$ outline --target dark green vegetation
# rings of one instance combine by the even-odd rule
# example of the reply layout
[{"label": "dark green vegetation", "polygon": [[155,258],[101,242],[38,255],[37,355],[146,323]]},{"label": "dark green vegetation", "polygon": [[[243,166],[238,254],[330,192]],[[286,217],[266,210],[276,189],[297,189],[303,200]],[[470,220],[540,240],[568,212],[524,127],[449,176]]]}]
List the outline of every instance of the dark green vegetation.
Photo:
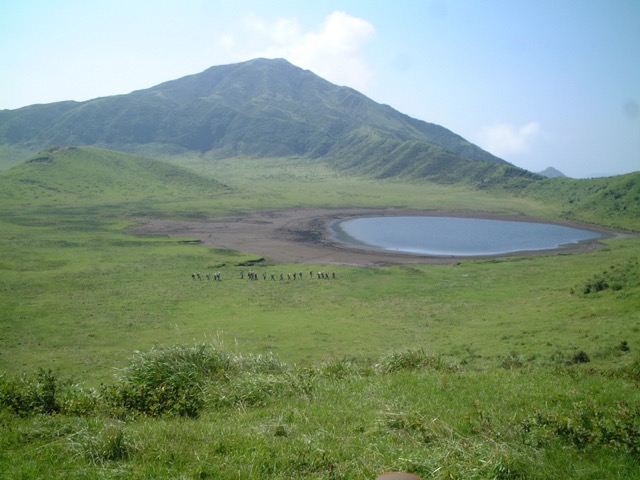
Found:
[{"label": "dark green vegetation", "polygon": [[426,478],[637,478],[640,441],[640,415],[637,399],[638,364],[605,372],[586,372],[581,366],[557,364],[552,370],[515,364],[479,372],[418,349],[387,355],[372,363],[338,359],[303,368],[293,368],[270,356],[242,356],[229,354],[208,344],[159,350],[137,355],[110,385],[92,389],[59,381],[50,371],[14,380],[0,379],[0,402],[4,403],[3,468],[14,478],[40,477],[55,478],[374,478],[383,470],[410,470]]},{"label": "dark green vegetation", "polygon": [[[180,105],[216,104],[222,115],[235,100],[239,123],[250,122],[250,106],[262,113],[275,92],[251,97],[250,105],[241,104],[251,76],[240,82],[216,69],[128,96],[0,112],[0,129],[8,142],[0,150],[4,165],[19,164],[0,172],[0,478],[372,478],[387,470],[411,470],[424,478],[563,479],[640,478],[640,239],[634,235],[606,239],[602,248],[576,254],[466,260],[448,265],[404,265],[366,268],[345,265],[274,264],[257,253],[205,247],[185,232],[185,238],[133,236],[125,230],[143,216],[200,220],[244,211],[321,206],[471,210],[573,220],[640,233],[640,173],[596,180],[546,179],[523,172],[499,160],[470,157],[475,149],[454,136],[431,145],[419,138],[421,131],[446,132],[372,104],[355,92],[328,85],[307,71],[302,75],[326,89],[325,95],[305,89],[300,94],[308,102],[329,105],[318,118],[341,117],[344,125],[368,111],[379,123],[340,130],[333,156],[303,149],[293,156],[290,142],[281,136],[270,148],[259,142],[244,149],[239,130],[202,154],[197,139],[211,139],[211,112],[180,116]],[[59,120],[82,119],[85,130],[67,123],[76,137],[58,137],[59,144],[137,142],[145,132],[142,110],[170,100],[175,123],[208,124],[181,147],[149,134],[150,144],[128,144],[129,150],[152,151],[155,148],[164,155],[154,158],[92,147],[50,147]],[[250,269],[262,272],[336,271],[336,279],[249,281],[238,276]],[[291,67],[281,62],[254,63],[266,66],[258,84],[282,85]],[[296,128],[295,95],[287,111],[272,111],[273,119],[284,117],[283,133]],[[330,96],[341,98],[356,116],[340,117]],[[191,279],[192,272],[222,272],[222,281]],[[267,138],[278,126],[253,125],[257,138]],[[224,88],[224,108],[210,91],[211,82]],[[368,162],[360,163],[347,147],[352,139]],[[256,155],[224,157],[224,149]],[[122,107],[96,108],[118,100]],[[224,67],[242,71],[253,64]]]}]

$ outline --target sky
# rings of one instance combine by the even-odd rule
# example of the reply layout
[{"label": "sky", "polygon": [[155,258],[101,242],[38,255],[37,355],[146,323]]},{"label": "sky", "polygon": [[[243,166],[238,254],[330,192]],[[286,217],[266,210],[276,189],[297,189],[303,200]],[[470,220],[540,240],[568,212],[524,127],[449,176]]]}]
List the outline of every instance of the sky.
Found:
[{"label": "sky", "polygon": [[573,178],[588,178],[640,171],[640,0],[309,0],[303,1],[232,0],[0,0],[0,109],[14,109],[33,104],[72,100],[80,101],[147,88],[213,67],[262,57],[283,58],[334,83],[350,87],[415,118],[443,126],[515,165],[537,173],[550,166]]}]

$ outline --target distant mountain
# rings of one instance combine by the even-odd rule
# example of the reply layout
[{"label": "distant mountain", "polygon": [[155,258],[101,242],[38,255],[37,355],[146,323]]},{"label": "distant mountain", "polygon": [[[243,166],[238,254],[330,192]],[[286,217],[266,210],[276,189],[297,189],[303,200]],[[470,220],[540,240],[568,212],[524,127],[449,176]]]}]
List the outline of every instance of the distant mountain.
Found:
[{"label": "distant mountain", "polygon": [[256,157],[304,157],[320,159],[339,169],[346,169],[378,177],[401,176],[447,182],[467,181],[482,185],[506,180],[510,182],[529,181],[540,177],[505,162],[443,127],[409,117],[386,105],[379,104],[350,88],[334,85],[311,72],[294,66],[284,60],[255,59],[247,62],[213,67],[203,72],[128,94],[99,98],[83,102],[62,102],[0,111],[0,165],[16,152],[36,152],[54,145],[90,145],[125,151],[171,154],[186,152],[197,152],[217,157],[251,156]]},{"label": "distant mountain", "polygon": [[547,167],[546,169],[540,172],[538,172],[538,174],[544,177],[551,178],[558,178],[562,177],[566,178],[567,177],[563,173],[556,169],[552,167]]}]

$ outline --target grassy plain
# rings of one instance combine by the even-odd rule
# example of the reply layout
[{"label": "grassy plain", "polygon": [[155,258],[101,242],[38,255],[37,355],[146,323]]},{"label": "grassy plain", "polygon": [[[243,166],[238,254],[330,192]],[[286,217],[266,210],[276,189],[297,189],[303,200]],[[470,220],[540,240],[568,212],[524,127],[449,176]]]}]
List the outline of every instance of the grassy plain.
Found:
[{"label": "grassy plain", "polygon": [[[135,236],[124,233],[132,217],[154,216],[198,218],[261,209],[314,206],[350,207],[361,206],[484,211],[558,218],[561,209],[553,203],[460,187],[368,179],[343,175],[307,160],[218,160],[182,157],[171,177],[196,172],[202,177],[190,188],[163,181],[161,175],[142,183],[137,195],[118,180],[109,188],[81,192],[60,179],[56,191],[0,176],[0,370],[6,379],[48,368],[75,388],[99,389],[100,384],[118,383],[114,374],[131,363],[134,353],[202,343],[242,356],[273,355],[289,367],[261,376],[243,372],[233,377],[224,395],[209,394],[198,418],[137,416],[129,418],[102,411],[89,415],[38,415],[18,417],[3,409],[0,422],[6,433],[0,445],[0,470],[8,478],[278,478],[373,478],[384,470],[411,470],[426,478],[640,478],[640,375],[640,286],[637,263],[640,251],[639,238],[609,239],[605,248],[583,254],[465,260],[456,265],[420,265],[367,268],[332,266],[336,280],[266,281],[240,280],[241,263],[256,258],[256,254],[204,247],[185,239]],[[391,371],[379,370],[387,358],[411,351],[435,362]],[[268,264],[254,267],[259,273],[327,270],[325,265]],[[615,272],[623,272],[617,287],[584,294],[585,287],[598,279],[611,281]],[[192,280],[193,271],[222,272],[222,282]],[[231,402],[233,387],[244,393]]]}]

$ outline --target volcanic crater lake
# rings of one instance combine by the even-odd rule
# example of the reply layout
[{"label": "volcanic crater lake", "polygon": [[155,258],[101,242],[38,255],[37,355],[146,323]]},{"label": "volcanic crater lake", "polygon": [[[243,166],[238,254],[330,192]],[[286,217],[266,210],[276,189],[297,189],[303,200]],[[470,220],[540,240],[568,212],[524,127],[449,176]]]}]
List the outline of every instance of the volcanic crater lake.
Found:
[{"label": "volcanic crater lake", "polygon": [[603,234],[598,232],[553,224],[532,222],[453,217],[427,216],[387,216],[355,218],[336,222],[331,227],[336,239],[344,243],[406,253],[439,256],[491,256],[518,252],[556,249],[566,245],[602,238]]}]

